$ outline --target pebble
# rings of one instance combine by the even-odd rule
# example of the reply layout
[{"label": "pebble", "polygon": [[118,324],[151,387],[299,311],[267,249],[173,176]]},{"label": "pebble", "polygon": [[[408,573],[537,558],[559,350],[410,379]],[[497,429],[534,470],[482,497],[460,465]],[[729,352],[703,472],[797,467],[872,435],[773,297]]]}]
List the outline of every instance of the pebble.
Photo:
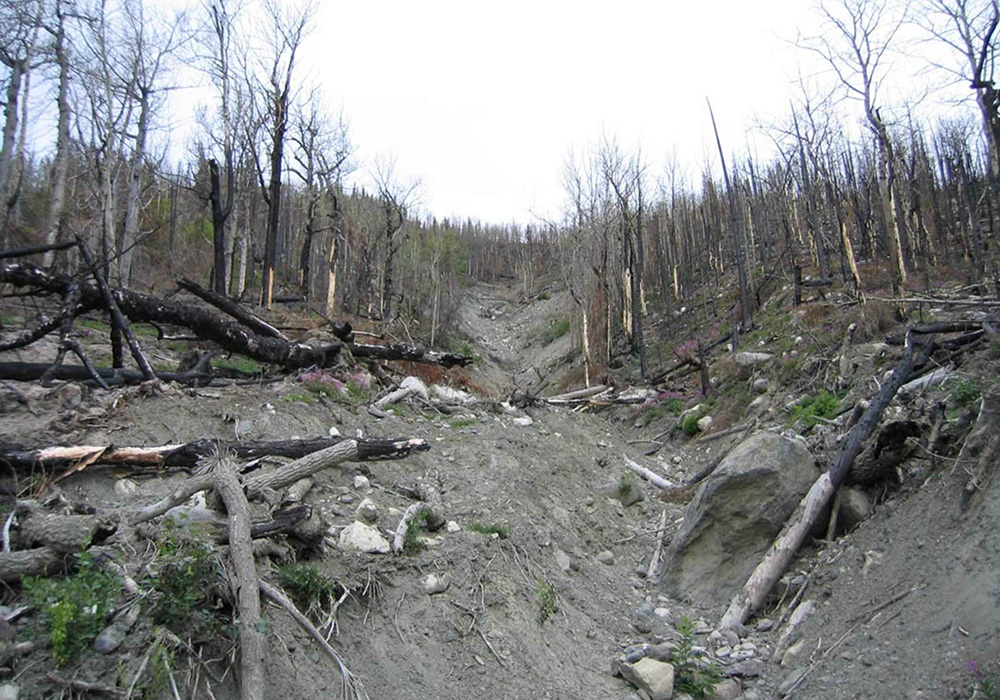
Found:
[{"label": "pebble", "polygon": [[379,517],[379,512],[377,507],[371,499],[365,497],[358,506],[355,512],[360,518],[369,523],[374,523],[378,521]]},{"label": "pebble", "polygon": [[456,521],[452,520],[447,522],[446,527],[446,531],[450,533],[455,533],[460,531],[461,527]]},{"label": "pebble", "polygon": [[123,478],[116,481],[114,485],[114,490],[117,495],[125,497],[131,496],[137,493],[139,486],[135,481],[127,478]]},{"label": "pebble", "polygon": [[646,656],[646,650],[640,647],[638,648],[634,648],[626,652],[625,662],[629,663],[634,663],[638,661]]},{"label": "pebble", "polygon": [[338,428],[334,426],[331,426],[328,431],[328,435],[331,437],[340,437],[341,434]]},{"label": "pebble", "polygon": [[533,419],[529,416],[515,417],[513,422],[517,425],[523,427],[527,427],[533,425]]},{"label": "pebble", "polygon": [[759,632],[765,632],[770,630],[773,628],[774,624],[772,620],[765,618],[758,621],[756,628]]},{"label": "pebble", "polygon": [[615,561],[614,556],[609,550],[603,550],[596,555],[597,561],[601,563],[609,566],[613,565]]},{"label": "pebble", "polygon": [[671,613],[669,609],[664,607],[656,607],[653,612],[656,616],[666,620],[669,620]]},{"label": "pebble", "polygon": [[368,491],[371,487],[370,480],[366,476],[362,475],[356,475],[353,480],[353,486],[355,490],[362,491]]},{"label": "pebble", "polygon": [[430,574],[424,578],[422,582],[425,592],[429,595],[439,594],[445,592],[449,587],[450,583],[442,578],[440,578],[434,574]]}]

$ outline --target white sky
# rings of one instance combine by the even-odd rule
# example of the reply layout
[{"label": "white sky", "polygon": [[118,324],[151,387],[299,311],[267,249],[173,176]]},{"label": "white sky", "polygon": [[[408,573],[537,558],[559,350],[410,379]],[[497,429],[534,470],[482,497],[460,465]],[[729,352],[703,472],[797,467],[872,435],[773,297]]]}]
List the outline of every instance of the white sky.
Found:
[{"label": "white sky", "polygon": [[342,105],[363,163],[371,163],[375,155],[396,155],[398,172],[423,178],[423,206],[438,217],[457,216],[496,222],[558,218],[563,203],[562,164],[571,147],[580,153],[606,133],[626,148],[640,147],[654,174],[660,173],[668,150],[676,148],[679,160],[695,173],[707,157],[716,158],[705,98],[711,99],[727,153],[744,150],[755,116],[787,112],[791,79],[796,73],[797,52],[789,46],[809,4],[803,0],[617,0],[613,2],[550,0],[487,2],[472,0],[368,0],[345,2],[325,1],[303,57],[335,110]]}]

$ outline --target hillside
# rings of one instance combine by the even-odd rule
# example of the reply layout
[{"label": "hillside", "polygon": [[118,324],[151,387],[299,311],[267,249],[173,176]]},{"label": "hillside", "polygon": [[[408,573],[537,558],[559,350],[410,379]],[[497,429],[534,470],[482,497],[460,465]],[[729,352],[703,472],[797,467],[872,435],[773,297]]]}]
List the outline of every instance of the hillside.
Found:
[{"label": "hillside", "polygon": [[[872,506],[854,530],[831,541],[812,540],[798,555],[770,601],[738,634],[714,632],[731,596],[676,598],[669,566],[649,566],[659,540],[667,557],[700,486],[683,486],[757,433],[784,435],[810,453],[817,465],[798,465],[817,476],[830,465],[855,401],[873,396],[903,351],[881,341],[902,330],[871,300],[865,309],[830,298],[794,307],[780,289],[764,304],[742,348],[771,356],[747,371],[722,344],[710,352],[711,397],[700,398],[699,374],[676,372],[638,402],[561,406],[535,401],[520,409],[499,404],[511,394],[549,396],[577,387],[580,370],[566,291],[554,283],[526,299],[515,287],[471,283],[461,297],[456,335],[477,357],[470,370],[419,370],[427,382],[447,382],[481,392],[450,408],[414,397],[383,407],[379,418],[367,408],[417,365],[331,367],[353,389],[346,395],[324,391],[322,375],[288,376],[194,389],[156,382],[106,392],[73,384],[4,383],[0,389],[0,443],[26,446],[79,445],[155,446],[203,439],[278,440],[351,436],[425,439],[431,449],[399,460],[345,464],[319,473],[302,501],[312,509],[308,524],[255,545],[260,576],[291,591],[310,575],[284,567],[296,560],[314,574],[312,616],[371,698],[635,698],[636,688],[611,671],[642,658],[673,659],[679,685],[685,660],[734,674],[736,682],[718,686],[719,697],[771,698],[798,682],[791,694],[805,698],[991,698],[986,681],[999,675],[1000,603],[994,575],[1000,567],[1000,494],[988,463],[969,506],[961,510],[963,490],[982,459],[996,459],[1000,399],[996,383],[997,342],[989,335],[952,357],[948,381],[896,398],[882,422],[913,420],[922,425],[900,464],[861,490]],[[169,697],[175,683],[182,697],[237,697],[235,636],[229,620],[232,602],[219,575],[226,545],[183,545],[184,519],[176,528],[120,525],[103,548],[138,587],[115,600],[114,611],[136,610],[138,618],[115,652],[103,656],[88,646],[58,666],[40,608],[19,609],[41,582],[5,588],[1,671],[7,697],[46,698],[64,694]],[[108,515],[164,497],[189,475],[182,471],[93,464],[57,481],[30,469],[4,481],[3,519],[19,501],[19,524],[29,522],[39,512]],[[341,681],[335,666],[285,613],[265,605],[267,698],[340,697]],[[340,532],[359,520],[391,533],[422,483],[436,487],[446,527],[421,533],[402,555],[346,552]],[[927,304],[935,322],[985,318],[990,307]],[[164,571],[209,558],[179,593],[163,586]],[[76,331],[92,357],[103,357],[105,326],[97,321]],[[178,361],[189,345],[147,338],[145,345],[160,362]],[[679,487],[662,492],[628,471],[627,456]],[[686,351],[682,343],[664,341],[658,352],[664,368]],[[253,511],[256,521],[283,502],[281,493],[267,493]],[[624,390],[637,371],[627,361],[608,375]],[[162,600],[180,594],[186,614],[163,615]],[[674,328],[705,326],[691,311],[669,321]],[[33,345],[31,360],[50,361],[56,345]],[[815,608],[788,639],[791,612]],[[937,401],[945,401],[943,422],[931,436]],[[27,528],[14,527],[13,542],[20,549]],[[834,404],[820,409],[817,398],[825,389]],[[760,558],[743,549],[741,566]],[[212,528],[196,541],[212,543]]]}]

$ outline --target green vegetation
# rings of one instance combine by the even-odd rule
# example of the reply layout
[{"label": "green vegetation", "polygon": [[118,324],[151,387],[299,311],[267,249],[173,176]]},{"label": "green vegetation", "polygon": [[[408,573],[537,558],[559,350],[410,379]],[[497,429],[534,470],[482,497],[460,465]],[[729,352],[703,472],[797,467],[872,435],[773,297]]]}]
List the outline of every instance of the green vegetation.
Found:
[{"label": "green vegetation", "polygon": [[549,295],[548,291],[543,291],[541,292],[540,292],[537,298],[541,301],[545,301],[550,299],[550,295]]},{"label": "green vegetation", "polygon": [[618,494],[621,499],[627,498],[632,492],[633,487],[634,475],[631,471],[621,473],[618,484]]},{"label": "green vegetation", "polygon": [[1000,359],[1000,339],[993,339],[990,344],[987,353],[989,359],[994,360]]},{"label": "green vegetation", "polygon": [[415,555],[427,547],[418,537],[419,530],[426,525],[428,514],[427,510],[419,510],[408,524],[404,542],[403,550],[406,555]]},{"label": "green vegetation", "polygon": [[955,384],[950,394],[950,399],[954,407],[961,408],[973,403],[981,397],[982,391],[980,384],[974,380],[962,380]]},{"label": "green vegetation", "polygon": [[671,654],[671,662],[674,666],[675,678],[675,691],[686,693],[696,698],[705,698],[714,685],[723,679],[718,667],[713,663],[700,663],[694,650],[694,625],[685,615],[675,626],[680,635],[677,648]]},{"label": "green vegetation", "polygon": [[831,418],[836,412],[839,406],[839,401],[835,395],[824,389],[814,396],[806,397],[795,406],[792,412],[792,422],[803,420],[810,424],[815,424],[819,422],[818,418]]},{"label": "green vegetation", "polygon": [[571,327],[571,322],[568,318],[554,323],[545,330],[542,335],[544,342],[546,345],[550,344],[559,338],[567,334]]},{"label": "green vegetation", "polygon": [[544,622],[558,611],[556,590],[552,584],[546,579],[539,578],[536,582],[536,595],[539,606],[538,620],[540,624],[544,624]]},{"label": "green vegetation", "polygon": [[75,323],[77,327],[82,327],[102,333],[109,333],[111,329],[109,324],[100,320],[78,317]]},{"label": "green vegetation", "polygon": [[226,621],[212,610],[212,592],[214,585],[222,580],[215,550],[204,540],[204,533],[190,532],[168,527],[162,531],[157,546],[159,557],[157,572],[147,582],[157,594],[152,610],[153,619],[182,637],[210,638],[224,632]]},{"label": "green vegetation", "polygon": [[681,424],[681,428],[687,435],[692,437],[701,431],[697,423],[701,416],[697,413],[691,413],[684,418]]},{"label": "green vegetation", "polygon": [[462,428],[477,424],[480,422],[478,418],[474,417],[467,417],[463,418],[459,418],[449,421],[450,427],[456,429]]},{"label": "green vegetation", "polygon": [[665,408],[667,412],[676,417],[682,413],[684,408],[684,403],[679,399],[675,398],[667,401],[663,407]]},{"label": "green vegetation", "polygon": [[298,563],[278,566],[278,572],[282,587],[290,594],[300,608],[307,611],[316,610],[325,602],[333,598],[337,589],[336,584],[318,571],[315,567]]},{"label": "green vegetation", "polygon": [[257,362],[249,358],[237,355],[234,355],[229,358],[220,358],[212,360],[214,368],[237,371],[246,374],[259,374],[262,370],[262,366]]},{"label": "green vegetation", "polygon": [[40,610],[57,665],[64,665],[89,644],[105,626],[107,616],[112,612],[121,586],[117,576],[100,568],[89,554],[82,554],[78,571],[72,576],[62,579],[49,579],[41,577],[24,577],[23,588],[29,600]]},{"label": "green vegetation", "polygon": [[496,534],[502,539],[507,539],[509,536],[509,529],[507,526],[495,524],[487,524],[474,522],[467,525],[466,529],[470,531],[485,535],[491,535]]}]

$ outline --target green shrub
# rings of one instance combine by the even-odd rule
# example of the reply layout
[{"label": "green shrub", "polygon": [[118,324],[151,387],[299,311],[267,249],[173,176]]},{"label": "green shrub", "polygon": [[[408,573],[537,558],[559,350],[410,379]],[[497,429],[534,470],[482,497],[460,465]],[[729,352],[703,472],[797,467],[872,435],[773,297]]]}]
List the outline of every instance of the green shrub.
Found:
[{"label": "green shrub", "polygon": [[633,488],[634,474],[630,471],[626,472],[623,472],[620,476],[618,484],[618,493],[620,498],[623,499],[627,498],[631,493]]},{"label": "green shrub", "polygon": [[1000,338],[991,341],[987,353],[989,359],[995,360],[1000,359]]},{"label": "green shrub", "polygon": [[571,323],[570,319],[563,319],[548,327],[543,334],[543,338],[546,345],[551,343],[568,333],[571,327]]},{"label": "green shrub", "polygon": [[315,567],[298,563],[278,566],[278,573],[282,586],[303,610],[313,610],[318,608],[335,595],[337,588],[336,584],[318,571]]},{"label": "green shrub", "polygon": [[427,524],[428,511],[425,509],[417,512],[408,524],[404,542],[403,550],[405,554],[411,555],[421,552],[425,547],[424,543],[420,541],[418,534],[420,529]]},{"label": "green shrub", "polygon": [[693,437],[695,435],[700,431],[698,424],[700,417],[697,413],[691,413],[684,418],[681,425],[683,431],[688,435]]},{"label": "green shrub", "polygon": [[555,587],[548,581],[539,577],[536,582],[536,596],[538,600],[539,608],[538,618],[539,624],[543,624],[551,616],[558,612],[557,597]]},{"label": "green shrub", "polygon": [[538,299],[542,301],[549,300],[550,298],[548,291],[543,291],[538,295]]},{"label": "green shrub", "polygon": [[958,408],[964,407],[977,401],[980,397],[982,393],[981,386],[974,380],[962,380],[955,385],[950,394],[950,399],[954,406]]},{"label": "green shrub", "polygon": [[792,415],[793,421],[804,420],[810,424],[818,423],[817,417],[824,418],[831,418],[838,410],[839,402],[836,396],[824,389],[817,394],[804,399],[793,408]]},{"label": "green shrub", "polygon": [[218,358],[213,360],[213,366],[219,369],[224,369],[231,370],[246,374],[259,374],[262,370],[261,365],[252,359],[243,357],[238,355],[235,355],[229,358]]},{"label": "green shrub", "polygon": [[670,657],[675,672],[675,690],[686,693],[696,698],[704,698],[714,685],[723,679],[719,669],[714,663],[700,663],[694,651],[694,626],[685,615],[675,626],[680,635],[677,648],[672,651]]},{"label": "green shrub", "polygon": [[122,585],[117,576],[98,567],[89,554],[82,554],[78,571],[72,576],[62,579],[50,579],[42,577],[26,577],[22,580],[24,590],[28,598],[40,611],[49,635],[54,657],[58,665],[64,665],[92,641],[105,625],[107,616],[111,613]]},{"label": "green shrub", "polygon": [[180,636],[208,637],[216,635],[223,631],[226,621],[213,610],[212,595],[215,583],[221,580],[221,566],[211,545],[195,533],[167,527],[162,531],[157,546],[160,557],[158,571],[147,582],[157,594],[152,609],[152,615],[155,622],[163,625]]},{"label": "green shrub", "polygon": [[672,416],[679,416],[683,412],[684,404],[680,399],[675,398],[667,401],[664,407]]},{"label": "green shrub", "polygon": [[507,526],[495,524],[486,524],[474,522],[467,525],[466,529],[470,531],[485,535],[491,535],[496,534],[502,539],[507,539],[509,536],[509,529]]}]

